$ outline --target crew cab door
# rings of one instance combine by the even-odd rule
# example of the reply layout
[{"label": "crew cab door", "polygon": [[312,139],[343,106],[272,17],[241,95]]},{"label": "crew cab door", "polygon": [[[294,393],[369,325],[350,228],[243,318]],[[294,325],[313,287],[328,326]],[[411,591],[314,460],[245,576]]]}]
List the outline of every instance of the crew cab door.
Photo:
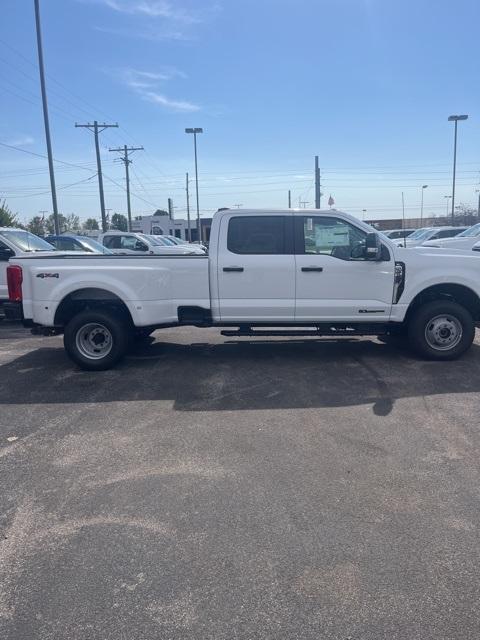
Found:
[{"label": "crew cab door", "polygon": [[295,298],[295,259],[293,253],[293,214],[248,214],[230,214],[223,217],[220,223],[217,262],[218,301],[220,320],[228,322],[273,322],[292,322],[294,318]]},{"label": "crew cab door", "polygon": [[332,216],[318,215],[295,216],[296,302],[295,321],[386,321],[390,316],[394,283],[394,259],[391,251],[384,245],[381,261],[367,260],[360,249],[365,242],[366,232],[348,221],[332,213]]}]

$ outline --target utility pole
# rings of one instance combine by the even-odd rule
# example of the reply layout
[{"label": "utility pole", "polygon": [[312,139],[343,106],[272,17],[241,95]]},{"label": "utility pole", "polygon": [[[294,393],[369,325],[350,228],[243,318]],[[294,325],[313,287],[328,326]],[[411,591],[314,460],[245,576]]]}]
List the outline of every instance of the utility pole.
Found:
[{"label": "utility pole", "polygon": [[315,209],[321,209],[321,201],[320,180],[320,176],[319,161],[318,156],[315,156]]},{"label": "utility pole", "polygon": [[131,210],[130,191],[129,164],[133,161],[129,159],[129,153],[139,150],[144,150],[143,146],[141,147],[127,147],[127,144],[122,147],[116,148],[109,148],[109,152],[118,152],[123,154],[119,159],[125,164],[126,181],[127,203],[128,231],[131,232],[132,228]]},{"label": "utility pole", "polygon": [[173,202],[172,198],[168,198],[168,211],[170,220],[173,220],[174,216]]},{"label": "utility pole", "polygon": [[36,26],[37,44],[39,69],[42,100],[44,121],[44,125],[46,141],[50,181],[55,233],[57,236],[59,233],[59,222],[56,189],[51,141],[47,100],[45,79],[43,55],[40,16],[39,0],[34,0]]},{"label": "utility pole", "polygon": [[291,190],[288,190],[288,207],[290,210],[291,206]]},{"label": "utility pole", "polygon": [[97,173],[98,177],[100,201],[102,222],[102,231],[106,232],[107,230],[104,195],[102,170],[98,134],[104,130],[112,127],[117,128],[119,123],[113,124],[99,123],[95,120],[93,124],[88,123],[86,124],[79,124],[75,123],[75,128],[88,128],[89,130],[94,132],[97,166]]},{"label": "utility pole", "polygon": [[191,242],[191,225],[190,212],[189,191],[189,180],[188,171],[186,174],[186,196],[187,214],[188,236],[188,241]]},{"label": "utility pole", "polygon": [[455,197],[456,175],[456,167],[457,145],[457,129],[458,121],[468,120],[468,115],[452,115],[448,117],[448,121],[454,121],[454,144],[453,167],[453,172],[452,195],[451,212],[452,222],[452,226],[455,221]]},{"label": "utility pole", "polygon": [[186,128],[185,133],[194,135],[194,149],[195,171],[196,193],[196,201],[197,219],[198,241],[202,243],[201,223],[200,219],[199,206],[199,198],[198,175],[197,148],[197,142],[196,138],[197,134],[203,133],[203,128]]}]

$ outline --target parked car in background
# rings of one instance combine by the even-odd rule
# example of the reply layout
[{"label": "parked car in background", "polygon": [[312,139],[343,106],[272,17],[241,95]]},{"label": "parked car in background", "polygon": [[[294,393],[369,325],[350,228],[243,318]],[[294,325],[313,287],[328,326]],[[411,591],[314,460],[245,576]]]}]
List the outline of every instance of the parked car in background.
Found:
[{"label": "parked car in background", "polygon": [[157,239],[157,236],[153,236],[140,233],[116,231],[108,231],[99,235],[98,240],[101,244],[109,249],[116,254],[151,255],[186,255],[196,253],[189,246],[181,247],[174,244],[170,245]]},{"label": "parked car in background", "polygon": [[184,247],[186,246],[195,251],[195,253],[203,254],[207,251],[205,245],[190,243],[187,241],[177,237],[169,235],[163,235],[161,236],[153,236],[156,237],[160,237],[176,246],[180,246]]},{"label": "parked car in background", "polygon": [[194,243],[176,237],[176,236],[167,235],[163,237],[165,237],[169,239],[176,244],[188,244],[189,246],[193,246],[200,247],[203,251],[207,251],[207,247],[205,244],[196,242]]},{"label": "parked car in background", "polygon": [[405,240],[396,240],[397,246],[404,246],[407,248],[416,247],[422,245],[425,241],[432,240],[438,240],[444,238],[451,238],[464,231],[467,227],[442,226],[444,227],[432,227],[418,230],[412,234]]},{"label": "parked car in background", "polygon": [[480,223],[478,223],[466,229],[454,237],[439,239],[441,238],[430,239],[422,244],[422,246],[426,246],[453,249],[461,249],[470,250],[480,239]]},{"label": "parked car in background", "polygon": [[0,227],[0,305],[8,299],[7,280],[7,268],[8,262],[11,257],[22,255],[24,253],[39,252],[37,251],[47,252],[56,251],[53,246],[41,238],[25,230],[8,227]]},{"label": "parked car in background", "polygon": [[382,232],[385,236],[392,240],[402,239],[408,237],[415,232],[415,229],[412,228],[408,229],[400,229],[386,230]]},{"label": "parked car in background", "polygon": [[62,234],[63,235],[49,235],[44,239],[60,251],[83,251],[89,253],[93,253],[112,254],[112,251],[95,240],[86,236],[82,236]]}]

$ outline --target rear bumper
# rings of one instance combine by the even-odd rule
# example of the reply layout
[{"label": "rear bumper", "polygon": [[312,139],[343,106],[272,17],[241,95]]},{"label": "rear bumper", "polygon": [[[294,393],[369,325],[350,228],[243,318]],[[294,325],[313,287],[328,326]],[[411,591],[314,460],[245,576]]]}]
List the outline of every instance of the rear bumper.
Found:
[{"label": "rear bumper", "polygon": [[7,320],[16,321],[23,321],[23,310],[21,302],[5,302],[2,306],[3,311]]}]

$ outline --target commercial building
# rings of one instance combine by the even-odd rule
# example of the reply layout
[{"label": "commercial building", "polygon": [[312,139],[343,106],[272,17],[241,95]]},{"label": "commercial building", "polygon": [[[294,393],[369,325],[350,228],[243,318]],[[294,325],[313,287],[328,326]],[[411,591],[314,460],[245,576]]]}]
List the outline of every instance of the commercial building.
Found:
[{"label": "commercial building", "polygon": [[[188,235],[188,220],[173,218],[165,211],[157,211],[154,215],[138,216],[132,221],[132,231],[156,235],[172,235],[185,240],[189,240]],[[210,231],[212,218],[201,218],[201,239],[199,237],[196,218],[192,218],[190,222],[191,240],[195,242],[200,240],[208,242],[210,235]]]}]

